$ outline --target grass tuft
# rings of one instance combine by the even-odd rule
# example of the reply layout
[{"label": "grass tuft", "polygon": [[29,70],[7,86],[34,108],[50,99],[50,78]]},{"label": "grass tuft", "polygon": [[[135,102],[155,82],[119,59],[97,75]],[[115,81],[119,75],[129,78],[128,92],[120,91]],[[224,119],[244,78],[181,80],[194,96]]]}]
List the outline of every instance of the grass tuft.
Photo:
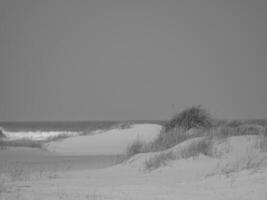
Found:
[{"label": "grass tuft", "polygon": [[[193,107],[186,109],[180,113],[177,114],[172,118],[164,124],[163,128],[156,140],[152,142],[147,144],[143,144],[139,141],[135,141],[133,144],[129,146],[127,155],[130,157],[138,153],[155,152],[163,151],[172,147],[191,138],[196,137],[204,136],[211,137],[224,138],[233,136],[248,135],[260,135],[267,136],[267,120],[252,119],[246,120],[214,120],[209,113],[200,106],[193,106]],[[202,144],[203,148],[207,144]],[[197,149],[201,149],[198,146]]]},{"label": "grass tuft", "polygon": [[211,137],[207,137],[202,140],[193,142],[187,147],[189,148],[184,148],[180,153],[180,157],[182,158],[186,158],[193,157],[197,156],[201,154],[208,156],[212,156],[212,139]]},{"label": "grass tuft", "polygon": [[192,157],[195,157],[201,154],[208,156],[212,156],[212,140],[209,136],[204,138],[193,142],[189,144],[185,147],[174,154],[174,152],[173,151],[161,152],[158,154],[148,159],[145,163],[145,169],[148,170],[153,170],[158,168],[159,167],[164,166],[169,162],[167,161],[178,159],[184,159]]},{"label": "grass tuft", "polygon": [[[214,153],[213,144],[216,139],[224,139],[233,136],[254,135],[258,135],[263,138],[260,147],[262,150],[267,151],[267,120],[252,119],[244,120],[216,120],[212,119],[209,113],[200,106],[193,106],[177,114],[163,125],[163,128],[156,140],[150,143],[143,143],[140,141],[136,141],[131,145],[129,147],[127,153],[127,158],[128,158],[139,153],[156,152],[155,155],[150,157],[145,163],[145,169],[152,170],[165,165],[171,160],[178,159],[183,159],[197,156],[201,154],[208,156],[216,156]],[[186,142],[184,147],[180,146],[175,147],[175,151],[169,149],[183,142]],[[248,166],[253,166],[249,161]],[[189,140],[193,138],[197,140]]]},{"label": "grass tuft", "polygon": [[264,129],[263,135],[267,137],[267,124],[265,124]]},{"label": "grass tuft", "polygon": [[131,157],[139,153],[144,152],[144,148],[146,145],[146,144],[137,139],[138,140],[135,140],[132,144],[128,146],[127,150],[126,155],[127,158]]},{"label": "grass tuft", "polygon": [[166,165],[169,160],[174,160],[175,158],[174,154],[171,152],[163,152],[159,154],[153,157],[152,157],[145,162],[145,169],[148,170],[153,170],[165,165]]},{"label": "grass tuft", "polygon": [[0,127],[0,138],[4,138],[5,136],[3,133],[2,129]]},{"label": "grass tuft", "polygon": [[161,151],[172,147],[186,140],[187,138],[187,136],[184,130],[182,129],[177,128],[170,130],[167,132],[166,132],[163,130],[159,135],[155,141],[149,144],[149,151]]},{"label": "grass tuft", "polygon": [[181,112],[173,116],[170,120],[165,123],[164,127],[166,132],[177,127],[181,129],[188,130],[192,128],[209,128],[212,126],[213,122],[213,121],[209,113],[204,109],[200,106],[194,106],[189,108],[188,108]]},{"label": "grass tuft", "polygon": [[[151,152],[155,152],[164,150],[172,147],[190,138],[198,136],[208,129],[213,126],[213,120],[208,112],[200,106],[193,106],[193,107],[186,109],[180,113],[176,114],[173,118],[166,122],[161,132],[156,140],[151,143],[142,146],[142,149],[139,144],[134,143],[128,148],[134,150],[139,153]],[[135,155],[133,154],[127,154],[130,155]],[[138,146],[140,148],[137,150]]]},{"label": "grass tuft", "polygon": [[240,125],[235,127],[222,125],[215,127],[212,128],[207,131],[206,134],[207,135],[214,137],[223,138],[234,136],[251,135],[265,135],[266,137],[266,128],[263,126],[255,124],[242,124]]}]

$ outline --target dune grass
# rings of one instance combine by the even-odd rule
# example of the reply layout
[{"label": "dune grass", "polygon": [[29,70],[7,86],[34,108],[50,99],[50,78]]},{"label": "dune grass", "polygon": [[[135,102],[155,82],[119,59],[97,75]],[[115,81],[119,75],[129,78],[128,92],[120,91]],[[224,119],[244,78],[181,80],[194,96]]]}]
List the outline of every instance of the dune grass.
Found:
[{"label": "dune grass", "polygon": [[136,140],[135,140],[132,144],[128,146],[126,154],[127,159],[128,158],[133,156],[133,155],[146,151],[143,149],[146,145],[146,144],[138,139]]},{"label": "dune grass", "polygon": [[[267,120],[250,119],[248,120],[214,120],[209,113],[200,106],[193,106],[177,114],[163,125],[163,128],[156,140],[147,144],[138,141],[129,146],[127,153],[127,158],[139,153],[156,152],[160,152],[156,157],[149,159],[146,164],[148,169],[156,168],[161,165],[165,164],[167,160],[181,158],[186,158],[202,154],[209,156],[212,156],[210,152],[213,139],[227,138],[232,136],[253,135],[260,135],[266,138],[267,134]],[[205,137],[205,139],[200,142],[191,144],[178,155],[174,155],[171,153],[161,152],[162,151],[166,150],[194,137]]]},{"label": "dune grass", "polygon": [[[133,143],[128,149],[127,155],[133,156],[137,153],[150,152],[155,152],[164,150],[172,147],[184,141],[197,135],[213,126],[213,120],[208,112],[200,106],[194,106],[185,110],[175,115],[168,121],[163,125],[163,128],[156,140],[151,143],[147,144],[138,144]],[[196,133],[191,134],[187,134],[189,130]]]},{"label": "dune grass", "polygon": [[165,123],[164,127],[166,132],[175,128],[178,127],[181,129],[188,130],[192,128],[208,128],[212,126],[213,125],[213,121],[210,114],[203,108],[200,106],[195,106],[188,108],[181,112],[175,115],[169,120]]},{"label": "dune grass", "polygon": [[255,124],[241,124],[241,125],[233,127],[231,126],[222,125],[214,127],[210,129],[206,132],[206,136],[207,135],[219,138],[224,138],[232,136],[252,135],[260,135],[267,136],[266,132],[267,132],[266,126],[263,126]]},{"label": "dune grass", "polygon": [[179,128],[174,128],[174,129],[167,131],[169,132],[162,131],[154,142],[150,143],[148,148],[145,148],[149,151],[161,151],[172,147],[186,140],[187,139],[187,135],[186,135],[184,130]]},{"label": "dune grass", "polygon": [[0,127],[0,138],[4,138],[5,136],[3,133],[2,129]]},{"label": "dune grass", "polygon": [[[190,138],[200,134],[202,132],[213,127],[213,120],[210,114],[204,109],[200,106],[193,106],[193,107],[185,109],[185,110],[173,116],[170,120],[165,123],[163,130],[160,134],[158,138],[150,145],[151,151],[160,151],[174,146]],[[195,133],[188,134],[189,129],[190,130]]]},{"label": "dune grass", "polygon": [[161,167],[159,166],[163,166],[166,165],[169,160],[173,160],[176,159],[175,155],[171,152],[162,152],[157,155],[150,158],[145,162],[145,169],[147,170],[151,170]]},{"label": "dune grass", "polygon": [[264,126],[266,126],[267,124],[267,119],[241,119],[243,120],[239,119],[231,119],[229,120],[218,119],[214,120],[214,126],[216,127],[221,126],[225,126],[235,128],[242,125],[249,124]]},{"label": "dune grass", "polygon": [[186,146],[175,153],[172,151],[166,151],[160,152],[156,155],[149,158],[145,163],[145,169],[148,170],[152,170],[165,165],[171,160],[182,159],[190,158],[191,157],[195,157],[201,154],[208,156],[212,156],[212,147],[213,143],[211,137],[201,137],[196,140],[192,142],[189,142]]},{"label": "dune grass", "polygon": [[264,127],[263,135],[266,137],[267,137],[267,122]]}]

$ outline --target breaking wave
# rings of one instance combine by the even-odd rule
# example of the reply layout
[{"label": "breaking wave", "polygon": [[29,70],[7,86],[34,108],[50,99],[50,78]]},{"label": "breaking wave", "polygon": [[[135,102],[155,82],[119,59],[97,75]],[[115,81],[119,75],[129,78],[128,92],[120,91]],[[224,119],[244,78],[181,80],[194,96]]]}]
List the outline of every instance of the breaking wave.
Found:
[{"label": "breaking wave", "polygon": [[26,139],[31,140],[42,141],[47,140],[51,138],[62,137],[66,137],[77,136],[82,134],[82,132],[66,131],[7,131],[0,127],[0,138],[4,138],[6,140],[15,140]]}]

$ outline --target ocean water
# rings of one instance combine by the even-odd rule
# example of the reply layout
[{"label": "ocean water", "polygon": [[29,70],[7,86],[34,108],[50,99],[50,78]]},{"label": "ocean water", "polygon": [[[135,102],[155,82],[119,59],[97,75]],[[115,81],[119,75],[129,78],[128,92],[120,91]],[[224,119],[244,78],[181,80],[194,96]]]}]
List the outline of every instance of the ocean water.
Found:
[{"label": "ocean water", "polygon": [[59,137],[63,136],[66,137],[77,136],[83,134],[91,134],[97,131],[102,130],[119,127],[123,127],[128,124],[137,123],[162,123],[158,121],[98,121],[76,121],[74,122],[0,122],[0,136],[2,139],[9,140],[25,139],[36,140],[46,140],[53,137]]},{"label": "ocean water", "polygon": [[98,130],[107,129],[120,123],[120,121],[81,121],[77,122],[0,122],[0,133],[3,138],[10,140],[20,139],[43,140],[54,137],[58,137],[62,136],[66,137],[71,136],[76,136],[82,134],[89,134],[94,131]]}]

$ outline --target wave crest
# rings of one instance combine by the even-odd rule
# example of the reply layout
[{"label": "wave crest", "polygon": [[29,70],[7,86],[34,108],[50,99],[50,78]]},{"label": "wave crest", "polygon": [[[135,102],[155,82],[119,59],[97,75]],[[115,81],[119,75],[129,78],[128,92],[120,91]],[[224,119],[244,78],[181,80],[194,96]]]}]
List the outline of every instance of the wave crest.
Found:
[{"label": "wave crest", "polygon": [[8,140],[15,140],[26,139],[31,140],[42,141],[50,139],[50,138],[65,137],[77,136],[82,134],[82,132],[64,131],[9,131],[5,130],[2,128],[0,128],[0,138],[4,138]]}]

